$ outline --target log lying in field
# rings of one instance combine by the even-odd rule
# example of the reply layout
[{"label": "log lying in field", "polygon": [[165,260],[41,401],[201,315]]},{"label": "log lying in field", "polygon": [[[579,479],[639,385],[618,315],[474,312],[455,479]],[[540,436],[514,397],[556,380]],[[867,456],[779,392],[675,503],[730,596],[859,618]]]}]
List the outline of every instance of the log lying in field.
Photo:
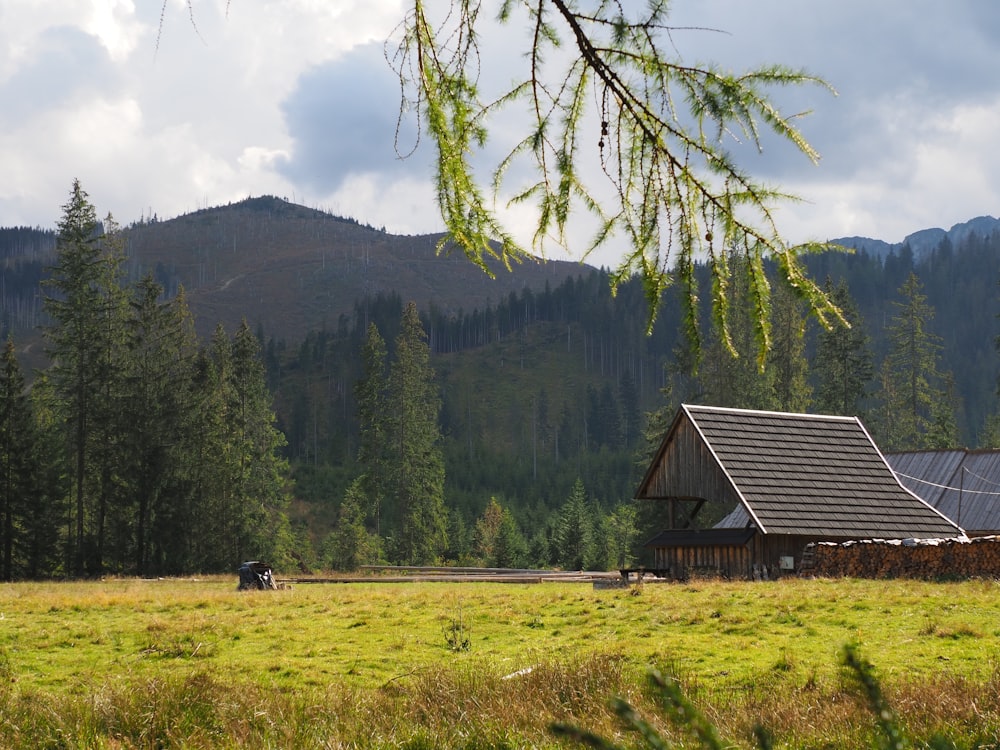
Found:
[{"label": "log lying in field", "polygon": [[874,539],[841,543],[821,542],[806,545],[807,555],[811,551],[812,563],[803,575],[825,577],[943,579],[1000,578],[1000,536],[988,536],[972,538],[885,540]]}]

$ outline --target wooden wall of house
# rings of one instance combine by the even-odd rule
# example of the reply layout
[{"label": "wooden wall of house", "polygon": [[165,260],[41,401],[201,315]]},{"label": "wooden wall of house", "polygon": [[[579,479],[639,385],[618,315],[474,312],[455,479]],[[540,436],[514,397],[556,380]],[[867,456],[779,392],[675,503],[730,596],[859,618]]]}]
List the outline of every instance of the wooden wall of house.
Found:
[{"label": "wooden wall of house", "polygon": [[661,547],[654,549],[654,567],[673,578],[685,579],[694,574],[716,575],[731,579],[749,579],[752,575],[752,564],[751,551],[748,546],[739,545],[729,546],[707,546]]},{"label": "wooden wall of house", "polygon": [[[685,579],[693,574],[716,575],[733,580],[766,578],[771,579],[798,573],[806,544],[820,540],[813,537],[785,535],[763,535],[758,533],[745,545],[715,545],[660,547],[653,549],[654,568],[674,578]],[[793,569],[782,569],[781,562],[782,557],[790,557],[793,561]]]},{"label": "wooden wall of house", "polygon": [[674,433],[673,437],[654,469],[645,493],[640,497],[655,498],[703,498],[709,501],[725,503],[726,507],[735,507],[739,500],[730,483],[689,419],[682,419]]},{"label": "wooden wall of house", "polygon": [[765,565],[769,568],[778,569],[782,557],[793,557],[795,569],[798,569],[804,549],[808,543],[818,541],[816,537],[810,537],[794,535],[781,535],[777,534],[763,535],[757,534],[751,543],[755,545],[754,561],[760,565]]}]

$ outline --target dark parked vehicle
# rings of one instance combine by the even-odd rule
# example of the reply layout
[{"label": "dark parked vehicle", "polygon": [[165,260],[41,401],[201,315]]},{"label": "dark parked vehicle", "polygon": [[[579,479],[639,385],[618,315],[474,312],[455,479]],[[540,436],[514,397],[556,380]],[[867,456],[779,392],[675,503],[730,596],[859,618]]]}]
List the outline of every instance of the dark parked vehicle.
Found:
[{"label": "dark parked vehicle", "polygon": [[256,589],[260,590],[277,589],[278,587],[274,579],[271,567],[265,563],[257,561],[249,561],[243,563],[239,569],[239,583],[238,590],[247,590]]}]

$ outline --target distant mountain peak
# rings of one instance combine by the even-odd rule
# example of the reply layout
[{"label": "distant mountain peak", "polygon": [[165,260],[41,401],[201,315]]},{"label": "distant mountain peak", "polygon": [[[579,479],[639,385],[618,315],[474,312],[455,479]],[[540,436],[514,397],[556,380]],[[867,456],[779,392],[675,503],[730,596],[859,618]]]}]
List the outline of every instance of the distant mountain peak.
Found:
[{"label": "distant mountain peak", "polygon": [[964,242],[971,235],[988,236],[1000,230],[1000,219],[985,215],[954,225],[947,231],[941,228],[930,228],[919,230],[908,235],[901,242],[891,243],[878,239],[862,237],[847,237],[835,239],[831,242],[883,259],[893,252],[898,251],[905,245],[909,246],[913,253],[915,259],[919,259],[931,253],[946,238],[954,245]]},{"label": "distant mountain peak", "polygon": [[259,196],[249,196],[242,200],[223,205],[208,207],[177,217],[176,220],[185,220],[193,216],[215,215],[239,212],[266,216],[270,219],[297,219],[322,220],[346,223],[385,234],[385,230],[376,228],[358,221],[352,218],[340,216],[321,209],[307,207],[273,195],[261,195]]},{"label": "distant mountain peak", "polygon": [[129,228],[128,241],[129,268],[136,276],[152,271],[170,295],[183,286],[202,335],[210,335],[218,321],[233,331],[243,319],[263,324],[269,335],[297,341],[313,330],[338,326],[342,316],[350,316],[359,302],[393,292],[427,310],[431,305],[443,311],[483,309],[526,287],[541,291],[547,284],[555,286],[589,268],[577,262],[557,261],[519,266],[516,274],[498,272],[493,279],[459,253],[437,253],[439,235],[401,236],[274,196],[264,195]]}]

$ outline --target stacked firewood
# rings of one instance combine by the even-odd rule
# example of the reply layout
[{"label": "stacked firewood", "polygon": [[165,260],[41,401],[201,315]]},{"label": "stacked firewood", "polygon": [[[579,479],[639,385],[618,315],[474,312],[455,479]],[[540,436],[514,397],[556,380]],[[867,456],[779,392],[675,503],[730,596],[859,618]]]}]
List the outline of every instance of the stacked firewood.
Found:
[{"label": "stacked firewood", "polygon": [[1000,578],[1000,537],[991,536],[971,539],[899,540],[869,540],[840,543],[821,542],[807,546],[806,558],[811,558],[811,566],[802,570],[802,574],[817,577],[893,578],[930,579]]}]

